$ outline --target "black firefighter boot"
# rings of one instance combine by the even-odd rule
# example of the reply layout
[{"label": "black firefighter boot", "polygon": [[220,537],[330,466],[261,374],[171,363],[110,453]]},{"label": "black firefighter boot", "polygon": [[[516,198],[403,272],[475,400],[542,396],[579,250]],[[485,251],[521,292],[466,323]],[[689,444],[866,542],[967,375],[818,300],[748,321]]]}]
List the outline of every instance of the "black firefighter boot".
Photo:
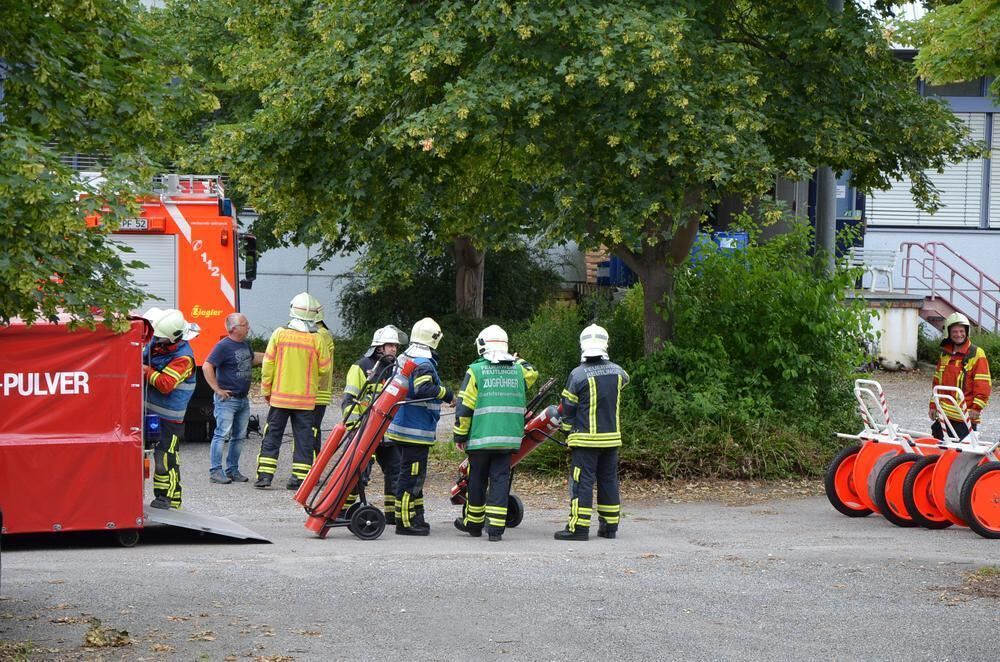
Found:
[{"label": "black firefighter boot", "polygon": [[597,534],[600,537],[608,539],[615,539],[616,537],[618,526],[616,525],[609,525],[604,522],[600,522]]},{"label": "black firefighter boot", "polygon": [[455,528],[468,534],[473,537],[481,537],[483,528],[482,525],[472,524],[465,524],[463,518],[459,517],[454,520],[454,524]]},{"label": "black firefighter boot", "polygon": [[589,528],[578,527],[578,529],[571,531],[568,527],[560,531],[557,531],[554,535],[555,540],[576,541],[585,541],[589,540]]}]

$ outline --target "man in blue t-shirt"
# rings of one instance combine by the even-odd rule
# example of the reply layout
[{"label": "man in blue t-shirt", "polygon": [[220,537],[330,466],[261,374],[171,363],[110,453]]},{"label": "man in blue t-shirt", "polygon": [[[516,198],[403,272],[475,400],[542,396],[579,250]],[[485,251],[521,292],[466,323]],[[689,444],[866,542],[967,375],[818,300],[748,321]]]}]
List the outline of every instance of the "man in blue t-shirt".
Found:
[{"label": "man in blue t-shirt", "polygon": [[[210,450],[210,479],[212,483],[228,484],[234,482],[248,482],[248,478],[239,472],[239,461],[243,444],[246,438],[250,412],[249,392],[253,366],[262,364],[263,354],[259,352],[255,353],[246,339],[249,334],[249,324],[246,317],[238,312],[228,315],[225,323],[228,335],[217,343],[203,365],[203,371],[206,381],[214,392],[214,413],[216,424]],[[225,472],[222,466],[222,455],[223,445],[226,441],[230,443]]]}]

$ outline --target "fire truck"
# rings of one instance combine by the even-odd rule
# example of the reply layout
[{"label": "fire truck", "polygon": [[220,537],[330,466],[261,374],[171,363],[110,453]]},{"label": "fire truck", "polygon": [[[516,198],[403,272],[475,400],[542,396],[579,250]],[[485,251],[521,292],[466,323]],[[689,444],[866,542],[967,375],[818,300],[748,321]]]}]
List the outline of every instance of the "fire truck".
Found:
[{"label": "fire truck", "polygon": [[[144,263],[147,267],[133,271],[135,281],[148,296],[138,309],[132,312],[137,314],[152,306],[180,309],[188,321],[196,323],[201,327],[201,334],[191,342],[198,367],[197,386],[186,415],[185,440],[190,441],[209,441],[214,427],[212,391],[203,377],[201,366],[219,339],[227,335],[225,320],[228,315],[240,310],[239,289],[251,289],[256,274],[257,254],[255,236],[239,233],[232,201],[226,197],[221,178],[217,176],[168,174],[159,178],[154,187],[154,194],[141,200],[141,216],[122,219],[112,235],[115,242],[128,249],[124,258]],[[240,251],[245,259],[242,279],[239,274]],[[100,218],[87,219],[91,226],[100,223]]]}]

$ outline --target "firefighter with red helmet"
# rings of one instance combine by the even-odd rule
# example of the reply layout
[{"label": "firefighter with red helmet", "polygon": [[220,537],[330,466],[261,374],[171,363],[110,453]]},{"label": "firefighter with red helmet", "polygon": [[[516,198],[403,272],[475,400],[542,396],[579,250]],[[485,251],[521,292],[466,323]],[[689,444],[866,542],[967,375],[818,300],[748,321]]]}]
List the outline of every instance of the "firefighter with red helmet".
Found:
[{"label": "firefighter with red helmet", "polygon": [[261,388],[263,396],[270,406],[258,458],[256,488],[263,489],[269,488],[277,469],[279,452],[287,423],[291,420],[293,437],[292,475],[285,487],[291,490],[297,489],[311,468],[315,455],[313,426],[318,389],[332,369],[332,359],[329,348],[317,331],[316,319],[321,313],[321,306],[313,296],[303,291],[291,300],[289,324],[274,331],[269,340],[263,359]]},{"label": "firefighter with red helmet", "polygon": [[[946,336],[941,343],[941,352],[933,380],[933,386],[950,386],[962,389],[967,409],[968,417],[974,430],[978,427],[983,409],[987,406],[992,388],[990,370],[986,355],[981,348],[971,343],[969,336],[971,325],[967,317],[959,313],[954,313],[945,320],[944,328]],[[929,407],[929,417],[933,421],[932,434],[936,439],[943,439],[944,433],[942,417],[948,418],[959,437],[963,438],[970,433],[963,421],[962,413],[949,405],[942,403],[944,411],[939,412],[932,398]]]},{"label": "firefighter with red helmet", "polygon": [[[348,369],[341,406],[347,430],[357,429],[362,417],[383,389],[391,374],[390,365],[395,362],[400,346],[407,341],[407,335],[391,324],[375,331],[369,349]],[[387,525],[395,525],[395,486],[399,471],[399,449],[392,441],[383,437],[375,451],[375,459],[383,473],[384,511]],[[345,510],[358,500],[358,493],[352,492],[345,503]],[[369,482],[371,467],[370,462],[362,478],[364,486]]]},{"label": "firefighter with red helmet", "polygon": [[571,372],[561,398],[562,423],[561,429],[568,434],[567,443],[572,452],[570,480],[570,513],[566,527],[553,536],[558,540],[588,540],[592,514],[593,485],[597,483],[598,536],[615,539],[620,519],[620,499],[618,481],[618,450],[622,443],[619,416],[621,392],[630,379],[625,370],[608,359],[609,336],[605,329],[595,324],[584,329],[580,336],[581,364]]},{"label": "firefighter with red helmet", "polygon": [[415,323],[410,334],[410,344],[398,362],[412,361],[417,364],[408,381],[407,400],[426,400],[402,405],[397,411],[385,434],[386,439],[398,445],[400,456],[400,469],[396,483],[395,514],[396,533],[400,535],[429,536],[430,526],[425,520],[423,490],[427,469],[427,460],[430,448],[436,442],[436,430],[442,402],[451,403],[454,398],[452,391],[442,383],[438,375],[436,350],[443,336],[440,326],[432,318],[424,318]]},{"label": "firefighter with red helmet", "polygon": [[149,506],[160,509],[181,508],[182,492],[179,465],[179,446],[184,436],[184,420],[187,407],[195,389],[196,381],[194,353],[188,341],[198,335],[198,326],[187,322],[180,310],[152,308],[142,316],[152,324],[153,337],[143,351],[144,376],[147,384],[145,402],[146,412],[159,415],[161,435],[154,448],[154,471],[153,484],[154,498]]},{"label": "firefighter with red helmet", "polygon": [[454,440],[458,449],[467,451],[469,459],[469,476],[467,497],[462,516],[453,522],[456,528],[475,537],[480,537],[485,525],[491,542],[499,542],[505,530],[511,477],[511,457],[520,448],[525,424],[526,391],[535,382],[538,373],[529,363],[509,353],[508,335],[499,325],[491,325],[481,331],[475,342],[479,358],[468,367],[456,404]]}]

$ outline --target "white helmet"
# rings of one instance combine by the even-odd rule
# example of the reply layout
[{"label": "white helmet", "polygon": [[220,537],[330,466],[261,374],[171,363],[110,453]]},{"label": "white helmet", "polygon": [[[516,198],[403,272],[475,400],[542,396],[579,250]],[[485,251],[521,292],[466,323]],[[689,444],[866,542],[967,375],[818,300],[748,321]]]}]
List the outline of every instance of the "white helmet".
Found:
[{"label": "white helmet", "polygon": [[171,344],[184,340],[190,340],[197,336],[201,328],[196,324],[187,323],[181,311],[175,309],[161,309],[155,306],[141,316],[152,324],[154,338],[165,339]]},{"label": "white helmet", "polygon": [[956,324],[964,325],[967,334],[971,333],[971,324],[969,319],[961,313],[955,312],[946,319],[944,323],[944,329],[946,334],[950,332],[950,328]]},{"label": "white helmet", "polygon": [[582,358],[593,357],[600,357],[607,358],[609,338],[608,333],[603,327],[593,324],[584,329],[580,336],[580,345]]},{"label": "white helmet", "polygon": [[322,307],[318,300],[307,292],[302,292],[294,297],[291,301],[289,315],[292,319],[297,319],[308,322],[314,322],[322,320]]},{"label": "white helmet", "polygon": [[374,333],[370,347],[378,347],[387,344],[395,344],[400,345],[407,342],[407,335],[393,325],[388,325],[379,329]]},{"label": "white helmet", "polygon": [[410,339],[411,343],[422,344],[432,349],[436,349],[443,335],[439,325],[432,319],[428,317],[422,319],[415,323],[411,330]]},{"label": "white helmet", "polygon": [[499,325],[492,325],[482,330],[477,337],[475,343],[479,355],[494,363],[514,360],[513,356],[509,354],[508,335]]}]

